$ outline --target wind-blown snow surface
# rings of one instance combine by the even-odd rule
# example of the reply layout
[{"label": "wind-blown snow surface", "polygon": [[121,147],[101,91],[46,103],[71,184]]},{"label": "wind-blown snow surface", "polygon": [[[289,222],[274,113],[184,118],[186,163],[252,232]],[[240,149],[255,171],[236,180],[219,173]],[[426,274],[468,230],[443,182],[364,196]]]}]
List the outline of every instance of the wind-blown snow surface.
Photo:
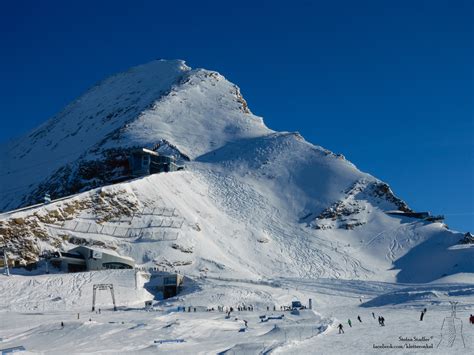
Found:
[{"label": "wind-blown snow surface", "polygon": [[[417,328],[408,321],[417,317],[409,307],[435,304],[446,313],[448,298],[461,300],[464,313],[472,307],[472,290],[460,282],[471,282],[474,271],[474,246],[457,244],[463,235],[448,229],[444,224],[384,213],[391,210],[410,211],[406,203],[395,196],[387,184],[359,170],[345,158],[305,141],[298,133],[274,132],[249,111],[237,87],[217,73],[200,69],[192,70],[181,61],[156,61],[111,77],[97,85],[36,131],[2,147],[1,209],[21,206],[40,198],[42,193],[49,190],[54,197],[67,196],[52,203],[0,214],[0,235],[9,248],[11,258],[24,263],[32,262],[44,250],[67,249],[78,244],[96,245],[133,257],[139,266],[179,271],[190,277],[185,294],[160,305],[165,313],[157,317],[135,309],[102,316],[101,320],[73,321],[70,314],[62,338],[54,343],[59,352],[82,351],[157,351],[152,342],[158,332],[167,337],[186,337],[186,344],[166,345],[165,350],[187,352],[257,352],[273,350],[291,353],[305,353],[324,348],[335,340],[334,323],[361,312],[358,299],[363,296],[366,307],[392,308],[398,331]],[[14,329],[0,328],[0,334],[9,346],[26,344],[35,351],[51,350],[49,340],[59,336],[57,323],[70,312],[76,314],[89,308],[91,285],[96,282],[116,283],[122,306],[136,306],[151,296],[144,285],[137,287],[136,275],[101,272],[88,274],[1,277],[0,293],[2,318],[18,325]],[[318,313],[307,312],[300,317],[287,315],[281,328],[273,328],[271,323],[260,324],[256,314],[245,314],[253,325],[251,339],[237,332],[243,324],[223,319],[223,314],[205,313],[182,315],[167,314],[177,305],[209,306],[251,304],[264,311],[267,305],[286,305],[295,297],[302,299],[314,297]],[[95,169],[112,166],[132,147],[158,147],[186,161],[186,171],[153,175],[111,185],[120,172],[99,177]],[[380,339],[396,340],[375,325],[346,338],[366,352]],[[353,353],[345,341],[333,349]],[[39,318],[15,312],[44,312]],[[361,344],[361,336],[370,337],[370,344]],[[435,323],[426,328],[434,337]],[[348,304],[348,311],[341,312],[340,305]],[[424,283],[437,282],[424,290]],[[129,346],[121,340],[131,338]],[[30,324],[42,323],[32,330]]]}]

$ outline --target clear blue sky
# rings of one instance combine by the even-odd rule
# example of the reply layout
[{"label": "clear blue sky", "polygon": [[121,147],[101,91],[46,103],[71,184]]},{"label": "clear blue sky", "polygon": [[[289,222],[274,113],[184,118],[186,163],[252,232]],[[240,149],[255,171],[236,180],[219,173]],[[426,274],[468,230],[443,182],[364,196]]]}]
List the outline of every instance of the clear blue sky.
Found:
[{"label": "clear blue sky", "polygon": [[94,83],[111,74],[156,58],[183,59],[191,66],[216,70],[240,86],[253,112],[264,117],[266,124],[276,130],[299,131],[311,142],[343,154],[360,168],[388,182],[397,194],[406,200],[413,208],[447,215],[447,225],[463,231],[474,230],[474,124],[473,120],[474,2],[470,0],[420,1],[381,0],[367,1],[213,1],[15,1],[0,2],[0,92],[0,142],[25,133],[53,115]]}]

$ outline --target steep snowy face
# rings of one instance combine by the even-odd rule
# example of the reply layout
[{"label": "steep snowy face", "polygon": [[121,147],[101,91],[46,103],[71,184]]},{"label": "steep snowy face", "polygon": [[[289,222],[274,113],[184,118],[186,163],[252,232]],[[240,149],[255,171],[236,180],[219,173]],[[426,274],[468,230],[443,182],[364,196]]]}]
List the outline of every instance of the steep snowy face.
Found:
[{"label": "steep snowy face", "polygon": [[265,191],[267,196],[272,196],[278,199],[287,206],[286,210],[291,212],[291,218],[295,218],[295,214],[301,218],[308,217],[319,212],[334,202],[344,197],[343,191],[358,179],[365,177],[374,180],[371,176],[360,172],[354,165],[343,158],[323,148],[315,146],[307,142],[297,133],[274,133],[267,136],[242,140],[232,143],[199,158],[198,162],[215,165],[213,169],[231,173],[238,178],[256,185],[256,190]]},{"label": "steep snowy face", "polygon": [[218,73],[201,69],[189,71],[178,84],[174,86],[166,96],[155,102],[134,121],[121,129],[116,136],[103,145],[104,149],[118,145],[141,145],[150,146],[157,143],[157,137],[164,139],[178,148],[180,152],[193,159],[208,152],[212,151],[230,142],[245,138],[261,136],[273,132],[264,125],[262,118],[253,115],[250,111],[237,86],[231,83]]},{"label": "steep snowy face", "polygon": [[46,169],[50,170],[76,159],[88,149],[101,141],[115,130],[132,120],[154,101],[168,92],[173,84],[180,80],[190,69],[181,61],[157,61],[133,68],[126,72],[115,75],[97,84],[48,121],[27,135],[11,142],[2,147],[2,164],[9,173],[11,169],[22,170],[29,167],[35,163],[44,162],[41,169],[35,169],[29,172],[42,173]]},{"label": "steep snowy face", "polygon": [[[200,157],[196,161],[214,165],[214,170],[231,172],[235,176],[257,185],[257,191],[267,191],[266,195],[279,199],[279,204],[286,205],[286,211],[290,212],[289,218],[308,223],[316,219],[327,218],[333,221],[343,215],[350,216],[365,208],[360,201],[366,201],[374,208],[382,210],[409,210],[408,206],[394,195],[389,186],[368,174],[361,172],[341,155],[335,154],[321,147],[310,144],[298,133],[283,132],[270,134],[262,137],[241,140],[227,145],[217,150]],[[351,205],[354,209],[341,211],[344,205]]]},{"label": "steep snowy face", "polygon": [[238,88],[218,73],[200,69],[192,70],[180,60],[168,61],[161,60],[135,67],[100,82],[43,125],[26,136],[3,145],[0,149],[2,172],[0,179],[0,211],[37,202],[46,191],[54,197],[59,197],[105,184],[121,176],[123,164],[127,157],[127,149],[131,147],[170,148],[178,157],[193,158],[240,138],[253,137],[271,132],[263,123],[262,119],[251,114]]}]

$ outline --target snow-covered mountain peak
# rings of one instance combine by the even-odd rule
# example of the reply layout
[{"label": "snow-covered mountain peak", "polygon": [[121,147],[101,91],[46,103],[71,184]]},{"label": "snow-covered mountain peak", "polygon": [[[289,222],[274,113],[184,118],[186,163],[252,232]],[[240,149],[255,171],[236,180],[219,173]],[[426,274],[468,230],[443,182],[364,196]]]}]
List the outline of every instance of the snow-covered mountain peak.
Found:
[{"label": "snow-covered mountain peak", "polygon": [[169,93],[156,101],[135,120],[124,128],[113,140],[103,147],[109,147],[117,144],[142,145],[153,145],[156,141],[156,137],[162,137],[177,147],[180,151],[193,159],[233,141],[244,138],[256,137],[273,132],[264,125],[262,118],[253,115],[249,109],[237,86],[229,82],[221,75],[215,72],[202,69],[188,71],[176,85],[172,87]]},{"label": "snow-covered mountain peak", "polygon": [[[79,184],[73,189],[67,186],[74,180],[83,180],[76,171],[87,162],[111,160],[131,147],[143,147],[152,148],[164,142],[189,158],[195,158],[235,140],[263,135],[272,132],[263,123],[262,119],[251,113],[237,86],[231,83],[218,73],[203,69],[192,70],[181,60],[157,60],[146,64],[134,67],[122,73],[116,74],[98,83],[41,126],[23,137],[0,146],[2,173],[1,203],[0,208],[4,210],[37,201],[45,191],[50,190],[57,197],[86,188],[87,184]],[[53,181],[62,188],[51,186]],[[88,187],[100,186],[96,182]]]},{"label": "snow-covered mountain peak", "polygon": [[[28,135],[1,147],[2,166],[0,208],[4,210],[41,201],[46,193],[66,199],[17,212],[7,213],[0,218],[0,241],[9,243],[18,263],[25,264],[36,260],[41,250],[64,249],[77,244],[99,245],[117,250],[132,257],[141,265],[178,268],[192,275],[203,273],[252,278],[282,276],[395,279],[431,281],[446,275],[474,270],[471,248],[456,245],[463,235],[448,230],[438,219],[411,211],[407,204],[396,196],[387,184],[359,170],[342,156],[307,142],[299,133],[276,132],[266,127],[261,118],[252,114],[238,87],[216,72],[203,69],[191,69],[182,61],[154,61],[108,78],[96,85],[50,120]],[[165,174],[155,174],[137,179],[131,173],[128,159],[135,148],[145,148],[177,157],[186,170]],[[416,265],[432,271],[416,277],[409,272],[416,260]],[[444,260],[434,270],[430,254]]]},{"label": "snow-covered mountain peak", "polygon": [[[23,138],[12,144],[13,150],[27,139],[32,148],[31,152],[35,153],[35,148],[43,147],[52,152],[78,142],[85,148],[89,147],[111,131],[124,124],[150,105],[153,101],[161,97],[191,69],[182,60],[167,61],[163,60],[157,60],[146,64],[134,67],[125,72],[113,75],[95,85],[67,106],[55,116]],[[29,152],[23,151],[19,158],[25,158],[29,157]]]}]

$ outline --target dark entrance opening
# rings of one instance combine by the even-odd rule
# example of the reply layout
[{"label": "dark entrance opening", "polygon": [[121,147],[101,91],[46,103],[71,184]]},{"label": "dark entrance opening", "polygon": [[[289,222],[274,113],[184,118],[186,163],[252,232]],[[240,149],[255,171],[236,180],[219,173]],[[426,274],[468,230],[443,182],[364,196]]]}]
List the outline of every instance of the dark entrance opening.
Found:
[{"label": "dark entrance opening", "polygon": [[68,272],[81,272],[86,271],[86,265],[72,264],[68,264]]},{"label": "dark entrance opening", "polygon": [[164,286],[163,293],[163,298],[165,299],[173,297],[177,295],[177,287],[175,286]]}]

